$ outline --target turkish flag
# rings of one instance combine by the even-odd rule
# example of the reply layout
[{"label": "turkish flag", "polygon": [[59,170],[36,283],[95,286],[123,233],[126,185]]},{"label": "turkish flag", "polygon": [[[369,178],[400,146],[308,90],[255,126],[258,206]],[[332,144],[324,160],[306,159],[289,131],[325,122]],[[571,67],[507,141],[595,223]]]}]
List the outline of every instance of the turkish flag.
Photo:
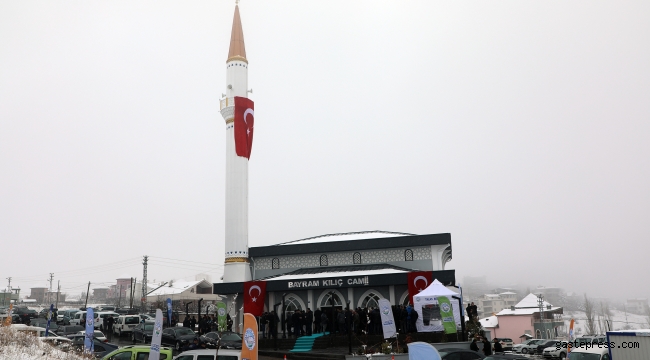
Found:
[{"label": "turkish flag", "polygon": [[244,283],[244,292],[243,296],[244,302],[244,313],[249,313],[255,316],[260,316],[263,314],[264,308],[266,289],[266,281],[250,281]]},{"label": "turkish flag", "polygon": [[418,293],[426,288],[431,284],[433,280],[432,271],[420,271],[418,272],[409,272],[407,275],[408,280],[409,302],[413,305],[413,296],[418,294]]},{"label": "turkish flag", "polygon": [[236,155],[250,159],[253,139],[254,121],[254,104],[252,100],[244,97],[235,97],[234,122],[234,134],[236,151]]}]

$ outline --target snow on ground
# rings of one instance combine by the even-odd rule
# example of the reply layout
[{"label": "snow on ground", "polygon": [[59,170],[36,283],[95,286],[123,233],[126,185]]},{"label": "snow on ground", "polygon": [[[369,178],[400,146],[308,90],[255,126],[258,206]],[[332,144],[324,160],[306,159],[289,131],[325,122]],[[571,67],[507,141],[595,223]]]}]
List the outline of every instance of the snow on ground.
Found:
[{"label": "snow on ground", "polygon": [[50,345],[43,342],[35,336],[19,332],[9,327],[0,327],[0,360],[54,360],[87,360],[91,357],[84,357],[74,353],[67,353],[59,350]]},{"label": "snow on ground", "polygon": [[[650,327],[649,320],[647,316],[629,313],[617,310],[611,310],[612,318],[611,330],[638,329],[644,329]],[[568,331],[570,320],[575,318],[574,331],[577,336],[584,335],[588,333],[586,329],[587,325],[585,312],[581,311],[564,311],[563,319],[564,319],[566,331]],[[599,330],[598,333],[605,334],[606,328],[601,331],[598,324],[598,315],[595,318],[596,328]],[[605,327],[604,322],[602,320],[603,327]]]}]

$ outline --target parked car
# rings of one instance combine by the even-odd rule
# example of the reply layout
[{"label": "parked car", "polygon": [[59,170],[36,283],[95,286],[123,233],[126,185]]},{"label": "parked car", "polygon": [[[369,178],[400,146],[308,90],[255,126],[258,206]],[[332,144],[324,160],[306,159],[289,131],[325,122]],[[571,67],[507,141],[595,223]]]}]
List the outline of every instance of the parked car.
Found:
[{"label": "parked car", "polygon": [[[143,360],[148,359],[150,350],[150,346],[140,345],[135,345],[131,346],[125,346],[106,355],[101,360]],[[173,355],[172,354],[172,349],[167,347],[161,347],[159,360],[171,360]]]},{"label": "parked car", "polygon": [[144,323],[140,323],[133,329],[131,337],[134,344],[139,341],[145,343],[150,343],[152,338],[155,322],[153,321],[145,321]]},{"label": "parked car", "polygon": [[59,327],[56,333],[57,335],[62,336],[67,336],[75,334],[86,329],[82,326],[74,325],[69,325],[67,326],[63,326]]},{"label": "parked car", "polygon": [[[118,349],[119,347],[118,345],[101,341],[95,337],[93,340],[94,353],[95,357],[100,358]],[[71,337],[73,349],[80,349],[84,347],[85,343],[85,335],[79,336],[75,335]]]},{"label": "parked car", "polygon": [[63,310],[58,312],[57,317],[57,322],[61,325],[70,325],[70,321],[76,312],[80,311],[78,310]]},{"label": "parked car", "polygon": [[558,340],[543,340],[545,341],[539,343],[535,351],[535,354],[539,355],[543,355],[543,353],[544,349],[551,346],[555,347],[558,342]]},{"label": "parked car", "polygon": [[[70,322],[71,325],[81,325],[85,326],[85,320],[87,312],[88,311],[79,311],[74,314],[74,315]],[[97,323],[99,317],[99,313],[93,312],[94,318],[94,322]]]},{"label": "parked car", "polygon": [[484,358],[484,360],[528,360],[531,359],[522,355],[514,354],[494,354],[496,355],[491,355]]},{"label": "parked car", "polygon": [[554,358],[565,359],[567,355],[568,347],[567,349],[568,343],[567,341],[557,341],[555,346],[551,346],[544,349],[542,354],[544,358]]},{"label": "parked car", "polygon": [[117,308],[116,306],[103,305],[99,307],[100,312],[101,311],[108,312],[114,312],[118,309]]},{"label": "parked car", "polygon": [[578,347],[584,347],[584,344],[597,344],[601,343],[602,344],[607,342],[606,336],[604,335],[589,335],[587,336],[583,336],[575,339],[575,342]]},{"label": "parked car", "polygon": [[211,345],[217,345],[220,337],[218,332],[210,332],[200,336],[200,341]]},{"label": "parked car", "polygon": [[110,316],[114,317],[116,320],[119,316],[120,315],[115,312],[111,311],[101,311],[97,313],[98,317],[95,323],[94,324],[95,329],[100,329],[98,330],[103,331],[105,330],[103,324],[104,324],[104,320]]},{"label": "parked car", "polygon": [[540,342],[545,341],[542,339],[528,339],[530,340],[526,340],[522,343],[513,345],[512,350],[516,353],[521,353],[525,354],[529,353],[532,348],[533,352],[536,348],[536,347]]},{"label": "parked car", "polygon": [[599,348],[597,347],[593,347],[588,349],[584,347],[577,348],[573,347],[571,351],[570,358],[572,360],[610,360],[609,353],[609,349],[604,347]]},{"label": "parked car", "polygon": [[[31,326],[36,326],[44,328],[47,328],[47,320],[42,318],[35,318],[37,319],[32,319],[30,323]],[[51,331],[56,333],[59,327],[56,323],[55,321],[50,321],[50,326],[49,328]]]},{"label": "parked car", "polygon": [[471,350],[466,349],[450,348],[445,348],[438,350],[442,360],[450,360],[454,359],[471,360],[483,359],[486,357],[482,354]]},{"label": "parked car", "polygon": [[25,324],[29,324],[31,320],[38,317],[38,313],[34,310],[30,309],[26,307],[17,307],[13,309],[13,314],[14,314],[18,315],[20,319],[20,323]]},{"label": "parked car", "polygon": [[137,315],[120,315],[116,320],[113,326],[113,333],[121,337],[123,334],[130,333],[140,322],[140,317]]},{"label": "parked car", "polygon": [[496,338],[500,343],[502,345],[503,351],[512,351],[513,343],[512,339],[508,338]]},{"label": "parked car", "polygon": [[225,349],[242,349],[242,337],[238,333],[232,332],[222,332],[221,337],[220,344],[220,348]]},{"label": "parked car", "polygon": [[[95,330],[93,336],[95,338],[103,342],[107,342],[108,341],[104,333],[98,330]],[[80,331],[74,336],[80,336],[78,335],[85,336],[85,331]]]},{"label": "parked car", "polygon": [[148,321],[155,321],[155,317],[151,317],[150,315],[146,314],[137,314],[140,316],[141,320]]},{"label": "parked car", "polygon": [[125,309],[120,308],[116,310],[115,311],[115,312],[121,315],[135,315],[139,312],[135,309],[131,309],[123,308]]},{"label": "parked car", "polygon": [[179,351],[194,339],[198,337],[195,332],[188,328],[180,327],[171,327],[163,330],[161,341],[161,345],[168,345],[173,346],[175,350]]},{"label": "parked car", "polygon": [[[214,360],[215,356],[215,350],[199,349],[194,350],[190,350],[183,352],[176,357],[175,360],[208,360],[206,359]],[[241,360],[241,350],[229,350],[223,349],[218,351],[218,360]]]}]

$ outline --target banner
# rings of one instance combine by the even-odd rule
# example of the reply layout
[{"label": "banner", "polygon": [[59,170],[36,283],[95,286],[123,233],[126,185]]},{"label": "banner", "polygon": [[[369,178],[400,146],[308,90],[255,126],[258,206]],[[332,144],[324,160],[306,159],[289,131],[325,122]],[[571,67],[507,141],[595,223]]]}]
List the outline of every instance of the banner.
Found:
[{"label": "banner", "polygon": [[4,322],[4,325],[7,326],[11,325],[12,321],[13,303],[10,303],[9,308],[7,314],[8,315]]},{"label": "banner", "polygon": [[448,298],[444,296],[438,296],[437,299],[443,324],[444,330],[446,334],[453,334],[457,332],[456,323],[454,317],[452,304]]},{"label": "banner", "polygon": [[265,300],[266,288],[266,281],[250,281],[244,283],[244,313],[249,313],[255,316],[261,316],[263,313]]},{"label": "banner", "polygon": [[217,304],[218,326],[218,331],[226,331],[227,327],[227,316],[226,311],[227,313],[226,304],[223,302],[218,302]]},{"label": "banner", "polygon": [[241,157],[245,157],[250,160],[253,139],[254,121],[254,104],[252,100],[244,97],[235,97],[234,122],[234,133],[236,154]]},{"label": "banner", "polygon": [[172,300],[169,298],[166,299],[167,311],[167,318],[168,326],[171,326],[172,322]]},{"label": "banner", "polygon": [[160,309],[156,309],[155,321],[152,336],[152,340],[150,348],[150,353],[148,359],[151,360],[159,360],[160,356],[160,351],[162,334],[163,328],[162,330],[163,320],[162,312]]},{"label": "banner", "polygon": [[243,330],[244,328],[243,335],[241,357],[242,360],[258,360],[258,343],[257,339],[258,333],[258,327],[256,319],[254,315],[249,313],[244,314]]},{"label": "banner", "polygon": [[410,304],[413,304],[413,296],[418,294],[421,291],[427,288],[432,282],[433,278],[432,271],[422,271],[418,272],[409,272],[407,275],[408,282],[409,300]]},{"label": "banner", "polygon": [[[46,328],[45,337],[48,337],[49,333],[50,325],[53,314],[54,309],[54,305],[52,304],[51,304],[47,317],[47,323]],[[56,323],[56,320],[55,321]]]},{"label": "banner", "polygon": [[394,337],[397,331],[396,330],[395,320],[394,319],[391,306],[390,301],[382,298],[378,302],[382,324],[384,339],[390,338]]},{"label": "banner", "polygon": [[85,351],[89,353],[94,353],[94,340],[93,342],[94,336],[94,311],[92,307],[88,307],[85,315],[86,317],[86,327],[84,343],[85,347]]}]

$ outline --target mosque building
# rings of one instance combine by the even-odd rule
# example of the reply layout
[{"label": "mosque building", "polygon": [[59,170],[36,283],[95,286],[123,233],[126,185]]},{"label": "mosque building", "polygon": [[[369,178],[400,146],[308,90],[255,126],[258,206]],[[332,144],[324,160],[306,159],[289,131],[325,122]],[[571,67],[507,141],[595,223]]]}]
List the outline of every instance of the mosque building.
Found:
[{"label": "mosque building", "polygon": [[270,311],[283,300],[288,312],[298,309],[324,309],[352,307],[376,307],[379,298],[389,299],[392,305],[409,303],[409,274],[416,271],[428,274],[414,279],[411,285],[420,288],[428,286],[433,278],[451,287],[456,283],[454,270],[446,270],[445,266],[452,258],[451,235],[447,233],[422,235],[382,231],[372,231],[325,235],[285,242],[270,246],[248,247],[248,164],[251,152],[254,126],[253,102],[248,99],[248,64],[239,7],[235,6],[229,51],[226,63],[227,79],[225,96],[220,101],[220,110],[226,124],[226,204],[225,261],[223,282],[213,284],[213,293],[222,295],[231,309],[238,312],[243,305],[244,282],[262,280],[266,282],[265,310]]}]

